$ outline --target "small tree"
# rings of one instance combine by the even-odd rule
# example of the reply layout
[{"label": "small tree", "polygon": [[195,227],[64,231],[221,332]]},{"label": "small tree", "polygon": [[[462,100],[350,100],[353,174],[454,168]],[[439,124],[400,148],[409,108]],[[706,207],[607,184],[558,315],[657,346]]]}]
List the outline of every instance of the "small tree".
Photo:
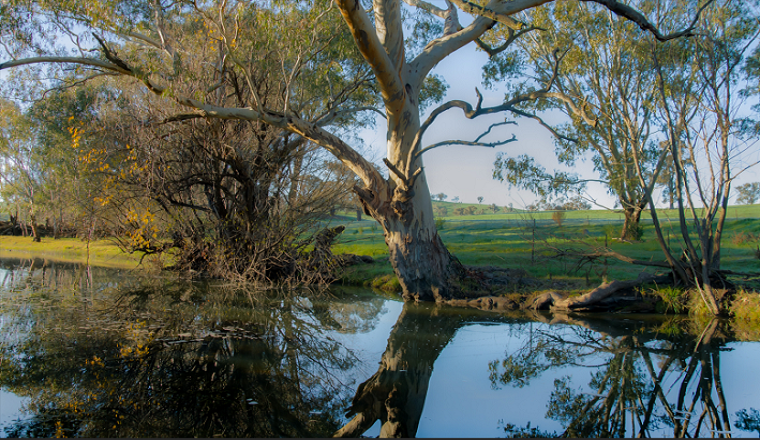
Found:
[{"label": "small tree", "polygon": [[752,183],[746,183],[735,188],[738,194],[737,201],[738,204],[755,204],[760,198],[760,182],[756,182]]},{"label": "small tree", "polygon": [[457,203],[459,203],[460,198],[457,196],[453,198],[452,201],[452,202]]},{"label": "small tree", "polygon": [[483,202],[482,201],[485,199],[482,196],[478,196],[477,199],[479,204]]},{"label": "small tree", "polygon": [[564,210],[557,210],[552,213],[552,219],[560,228],[566,216],[566,215]]}]

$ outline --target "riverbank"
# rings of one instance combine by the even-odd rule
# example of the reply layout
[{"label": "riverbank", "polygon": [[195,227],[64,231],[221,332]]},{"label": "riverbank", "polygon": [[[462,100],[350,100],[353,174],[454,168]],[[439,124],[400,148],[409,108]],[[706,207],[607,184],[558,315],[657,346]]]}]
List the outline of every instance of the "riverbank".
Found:
[{"label": "riverbank", "polygon": [[136,254],[129,254],[124,252],[112,242],[107,240],[96,240],[89,243],[78,238],[63,238],[55,239],[48,237],[43,237],[39,243],[33,242],[32,237],[10,236],[0,236],[0,258],[6,257],[17,258],[45,257],[64,262],[81,263],[104,267],[131,269],[150,266],[146,258],[140,266],[140,256]]}]

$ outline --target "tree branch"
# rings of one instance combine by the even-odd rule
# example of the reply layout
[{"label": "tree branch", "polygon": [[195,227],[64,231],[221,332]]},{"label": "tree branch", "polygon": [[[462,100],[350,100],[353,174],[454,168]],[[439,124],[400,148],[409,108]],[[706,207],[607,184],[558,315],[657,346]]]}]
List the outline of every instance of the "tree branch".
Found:
[{"label": "tree branch", "polygon": [[705,8],[714,2],[714,0],[708,0],[700,7],[691,23],[686,29],[665,35],[662,34],[643,14],[629,6],[621,3],[615,0],[580,0],[580,1],[597,3],[604,6],[612,12],[617,15],[627,19],[635,23],[643,30],[651,32],[658,41],[666,41],[682,37],[688,37],[694,35],[693,31],[699,19],[701,14]]},{"label": "tree branch", "polygon": [[[403,107],[405,100],[405,91],[395,66],[378,37],[369,18],[358,0],[335,0],[362,55],[373,70],[386,106],[386,111],[391,115],[398,115]],[[401,32],[401,29],[394,29],[393,32]]]},{"label": "tree branch", "polygon": [[375,31],[380,43],[384,48],[395,68],[395,71],[399,71],[405,61],[405,56],[403,32],[403,27],[399,2],[394,1],[374,0],[373,7],[375,18]]},{"label": "tree branch", "polygon": [[405,3],[411,6],[424,10],[441,18],[445,19],[446,17],[447,11],[432,4],[422,0],[401,0]]},{"label": "tree branch", "polygon": [[475,40],[476,45],[487,53],[490,58],[504,51],[519,37],[529,32],[536,30],[546,30],[543,28],[535,26],[531,26],[529,27],[525,27],[517,31],[510,28],[508,30],[508,36],[503,44],[495,48],[490,46],[479,38]]},{"label": "tree branch", "polygon": [[426,147],[419,151],[414,155],[414,159],[416,159],[424,153],[430,150],[441,146],[454,145],[477,146],[483,147],[494,148],[497,146],[505,145],[505,144],[517,141],[516,137],[513,133],[513,137],[509,139],[501,141],[489,143],[473,141],[453,140],[444,141],[433,144]]},{"label": "tree branch", "polygon": [[[464,12],[474,15],[487,18],[506,25],[510,29],[515,30],[519,30],[523,28],[524,24],[514,19],[509,15],[519,11],[514,11],[507,13],[501,13],[487,6],[481,6],[466,0],[449,0],[455,4]],[[542,4],[553,0],[539,0],[530,2],[522,1],[516,3],[523,3],[527,5],[522,9],[524,9]]]}]

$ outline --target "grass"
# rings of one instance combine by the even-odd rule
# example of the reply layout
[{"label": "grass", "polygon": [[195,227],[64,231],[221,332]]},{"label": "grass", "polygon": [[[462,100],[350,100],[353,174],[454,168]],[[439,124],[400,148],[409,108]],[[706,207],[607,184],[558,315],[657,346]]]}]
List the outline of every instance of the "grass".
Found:
[{"label": "grass", "polygon": [[[33,242],[31,237],[11,236],[0,236],[0,257],[14,257],[18,258],[29,257],[49,257],[62,261],[83,263],[88,261],[87,248],[87,242],[74,238],[64,238],[56,239],[43,237],[40,243]],[[89,261],[91,265],[98,266],[120,268],[135,268],[139,261],[139,255],[131,255],[124,252],[111,242],[106,240],[90,241],[89,250]]]},{"label": "grass", "polygon": [[[438,231],[450,251],[466,265],[495,266],[524,269],[533,277],[559,283],[565,283],[576,287],[597,285],[605,279],[632,279],[647,268],[609,259],[601,259],[579,267],[577,259],[552,257],[549,247],[581,249],[607,245],[613,250],[630,257],[647,261],[664,261],[662,253],[655,239],[654,229],[648,216],[643,216],[644,234],[641,242],[628,243],[615,240],[623,223],[622,214],[605,211],[568,211],[560,228],[551,218],[551,212],[527,213],[523,212],[458,216],[450,215],[436,220],[444,227]],[[759,261],[756,255],[760,230],[760,205],[730,207],[722,242],[722,268],[742,272],[758,272]],[[392,274],[392,269],[387,259],[388,251],[381,231],[372,218],[357,222],[355,218],[344,218],[346,227],[333,251],[337,253],[349,253],[372,256],[380,260],[379,264],[348,268],[343,281],[350,284]],[[665,236],[674,246],[679,242],[680,234],[674,212],[663,210],[660,214]],[[443,202],[433,202],[439,204],[461,206],[469,205]]]},{"label": "grass", "polygon": [[[577,258],[552,258],[549,246],[579,249],[605,245],[627,256],[641,260],[663,260],[647,213],[643,216],[644,236],[641,242],[627,243],[614,240],[623,224],[623,214],[600,210],[568,211],[560,228],[551,218],[552,212],[529,212],[516,210],[515,212],[466,216],[451,215],[438,219],[440,235],[450,251],[466,265],[497,266],[524,270],[532,277],[546,280],[544,288],[584,289],[607,279],[633,279],[645,268],[609,259],[601,259],[579,267]],[[376,264],[349,267],[342,276],[342,283],[398,290],[398,284],[388,259],[388,252],[381,229],[373,219],[365,217],[359,222],[352,213],[341,213],[329,223],[347,226],[333,250],[337,253],[350,253],[375,257]],[[722,268],[741,272],[758,272],[759,260],[756,254],[760,241],[760,205],[730,207],[723,240]],[[33,243],[30,237],[1,236],[0,241],[0,256],[48,256],[67,261],[85,262],[87,258],[86,242],[78,239],[61,239],[43,238],[41,243]],[[94,265],[135,268],[140,256],[125,254],[109,241],[101,240],[90,244],[90,262]],[[677,244],[677,223],[674,211],[662,210],[659,215],[664,222],[666,238]],[[487,204],[465,204],[435,201],[433,205],[448,205],[450,215],[455,207],[477,206],[487,208]]]}]

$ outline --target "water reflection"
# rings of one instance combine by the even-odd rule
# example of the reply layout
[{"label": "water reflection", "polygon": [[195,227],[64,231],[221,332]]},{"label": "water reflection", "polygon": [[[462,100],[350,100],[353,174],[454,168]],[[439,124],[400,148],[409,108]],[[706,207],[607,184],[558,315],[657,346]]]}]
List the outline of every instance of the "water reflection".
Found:
[{"label": "water reflection", "polygon": [[[156,277],[145,279],[123,271],[94,269],[39,260],[0,261],[0,388],[28,399],[26,417],[2,428],[5,436],[192,437],[358,436],[369,433],[385,437],[427,435],[440,436],[669,436],[678,437],[760,435],[760,413],[734,392],[746,383],[760,383],[756,377],[736,375],[737,358],[727,350],[749,353],[745,345],[735,343],[729,324],[718,320],[700,323],[678,318],[628,319],[616,316],[509,315],[431,305],[399,304],[370,292],[346,290],[327,294],[282,292],[255,293],[214,284],[187,283]],[[470,395],[460,390],[463,382],[444,375],[464,374],[483,385]],[[546,411],[526,415],[529,398]],[[461,345],[481,340],[465,351]]]},{"label": "water reflection", "polygon": [[[154,281],[122,293],[90,287],[66,294],[39,287],[55,285],[56,271],[28,267],[15,273],[5,287],[18,295],[2,298],[3,333],[21,335],[0,343],[0,386],[31,399],[28,409],[31,417],[4,429],[7,436],[160,437],[229,437],[326,436],[338,429],[353,386],[346,374],[357,363],[354,354],[329,336],[331,331],[348,332],[366,331],[383,311],[382,298],[344,294],[329,301],[300,296],[270,294],[266,296],[184,283]],[[26,312],[10,313],[11,307],[27,303]],[[21,288],[27,281],[38,286],[30,291]]]},{"label": "water reflection", "polygon": [[[576,387],[569,375],[554,380],[554,390],[547,405],[547,417],[561,422],[566,430],[542,435],[564,437],[634,437],[667,436],[679,438],[688,437],[731,437],[731,424],[721,378],[720,355],[728,341],[725,324],[716,319],[686,331],[690,324],[667,322],[652,326],[643,325],[620,336],[620,325],[612,326],[609,321],[565,317],[565,321],[574,325],[546,327],[533,333],[525,345],[502,360],[490,363],[491,379],[494,385],[512,385],[523,386],[547,370],[570,365],[587,368],[591,373],[591,379],[585,388]],[[526,429],[507,424],[504,431],[513,435],[524,433]],[[663,331],[675,332],[668,336]]]},{"label": "water reflection", "polygon": [[371,377],[359,386],[356,394],[347,412],[347,416],[352,416],[352,420],[335,433],[335,437],[355,437],[364,433],[379,420],[381,424],[380,437],[414,437],[417,431],[427,392],[434,364],[441,352],[464,322],[464,314],[451,313],[452,309],[442,309],[429,305],[418,305],[406,303],[389,337],[387,347],[381,359],[378,371]]}]

